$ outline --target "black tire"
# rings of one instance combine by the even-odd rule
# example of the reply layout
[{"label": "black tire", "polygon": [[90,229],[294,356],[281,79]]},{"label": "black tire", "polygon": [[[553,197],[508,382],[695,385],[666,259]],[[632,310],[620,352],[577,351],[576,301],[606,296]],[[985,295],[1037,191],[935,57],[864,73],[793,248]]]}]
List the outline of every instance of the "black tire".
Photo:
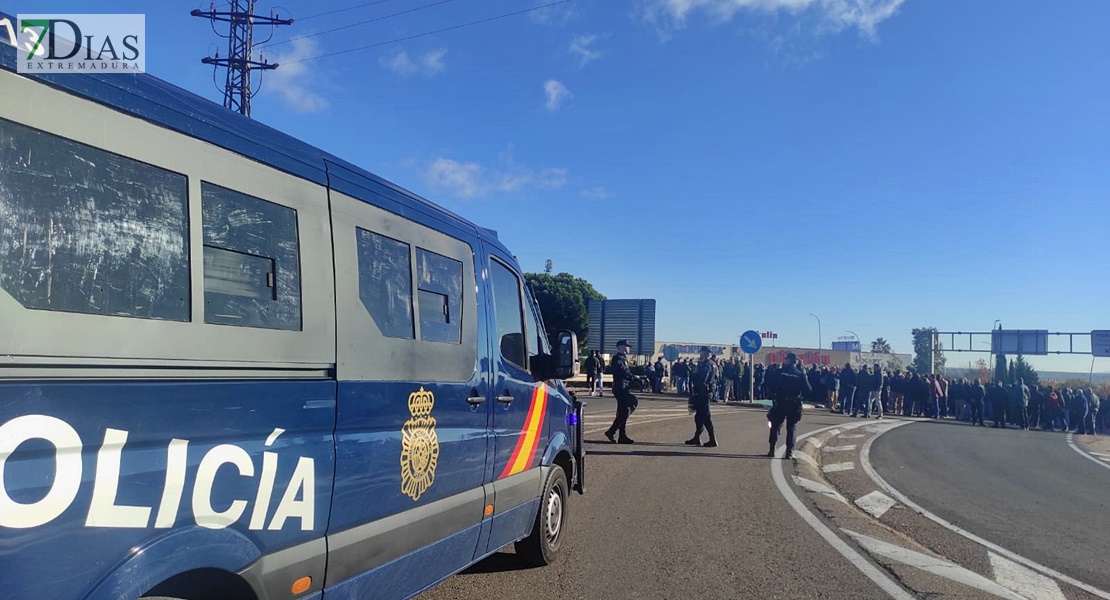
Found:
[{"label": "black tire", "polygon": [[560,550],[567,521],[567,514],[569,491],[568,481],[564,470],[558,466],[554,466],[547,477],[536,520],[529,536],[515,544],[516,553],[524,564],[539,567],[553,563],[557,558]]}]

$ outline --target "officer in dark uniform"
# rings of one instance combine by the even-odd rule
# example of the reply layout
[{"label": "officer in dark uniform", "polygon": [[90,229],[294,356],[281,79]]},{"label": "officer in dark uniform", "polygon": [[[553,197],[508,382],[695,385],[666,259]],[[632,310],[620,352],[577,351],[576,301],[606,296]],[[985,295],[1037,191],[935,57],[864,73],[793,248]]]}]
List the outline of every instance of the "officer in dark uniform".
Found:
[{"label": "officer in dark uniform", "polygon": [[629,384],[635,379],[630,370],[627,359],[627,353],[631,348],[627,341],[622,339],[616,343],[618,352],[612,359],[611,367],[613,380],[612,387],[613,393],[617,403],[616,415],[613,424],[604,434],[612,443],[631,444],[635,442],[626,435],[626,424],[629,416],[638,402],[636,398],[629,390]]},{"label": "officer in dark uniform", "polygon": [[708,347],[703,346],[700,350],[700,360],[695,370],[692,380],[694,390],[690,402],[695,412],[694,419],[696,427],[694,438],[685,441],[686,445],[702,446],[700,439],[703,429],[708,432],[709,438],[704,447],[717,447],[710,411],[710,392],[713,388],[713,379],[715,375],[715,370],[709,358],[710,352]]},{"label": "officer in dark uniform", "polygon": [[971,418],[973,426],[985,426],[984,417],[984,404],[986,396],[986,391],[980,379],[976,377],[975,382],[968,392],[968,400],[971,412]]},{"label": "officer in dark uniform", "polygon": [[767,457],[773,457],[781,426],[785,420],[787,433],[785,459],[791,458],[795,440],[796,425],[802,417],[802,398],[810,393],[812,389],[805,373],[797,365],[797,356],[793,353],[788,353],[785,358],[784,365],[774,376],[773,388],[774,392],[773,405],[768,414],[770,423],[769,446]]}]

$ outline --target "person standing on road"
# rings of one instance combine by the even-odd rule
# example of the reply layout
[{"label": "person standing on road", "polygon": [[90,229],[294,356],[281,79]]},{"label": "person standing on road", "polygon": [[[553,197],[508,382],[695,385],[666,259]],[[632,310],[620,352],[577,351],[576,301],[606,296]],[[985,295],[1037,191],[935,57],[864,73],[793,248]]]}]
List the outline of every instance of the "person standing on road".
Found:
[{"label": "person standing on road", "polygon": [[994,415],[994,423],[993,428],[1001,428],[1005,429],[1007,425],[1008,395],[1001,381],[997,381],[988,391],[988,400],[992,407]]},{"label": "person standing on road", "polygon": [[603,396],[603,378],[605,367],[605,362],[601,354],[600,350],[595,350],[597,365],[597,371],[595,381],[597,396],[599,397]]},{"label": "person standing on road", "polygon": [[628,365],[627,354],[631,347],[626,340],[621,340],[616,343],[618,353],[612,358],[613,394],[617,403],[615,418],[611,426],[604,434],[611,442],[623,444],[631,444],[635,441],[628,437],[626,431],[626,426],[628,418],[638,402],[636,398],[629,389],[629,384],[635,379]]},{"label": "person standing on road", "polygon": [[796,425],[801,420],[803,407],[801,399],[812,391],[806,375],[797,365],[797,356],[793,353],[788,353],[781,369],[775,374],[773,384],[774,394],[773,405],[767,416],[770,422],[769,450],[766,456],[773,457],[781,426],[785,420],[787,437],[784,459],[791,458],[795,440]]},{"label": "person standing on road", "polygon": [[589,394],[593,398],[596,394],[596,388],[595,379],[597,376],[598,365],[597,356],[597,351],[593,350],[590,354],[583,365],[587,380],[587,386],[590,391]]},{"label": "person standing on road", "polygon": [[1098,396],[1094,393],[1093,388],[1088,388],[1082,391],[1086,404],[1086,415],[1082,423],[1082,427],[1081,434],[1092,435],[1096,433],[1095,428],[1097,412],[1100,404]]},{"label": "person standing on road", "polygon": [[1023,380],[1019,378],[1017,382],[1011,385],[1009,392],[1009,406],[1011,407],[1015,423],[1021,430],[1029,430],[1028,411],[1028,407],[1030,396],[1029,390],[1024,384]]},{"label": "person standing on road", "polygon": [[868,365],[861,365],[857,375],[856,399],[853,405],[851,416],[854,418],[861,412],[863,413],[863,418],[866,419],[870,417],[870,403],[873,379]]},{"label": "person standing on road", "polygon": [[882,392],[887,383],[885,375],[880,365],[875,363],[873,372],[871,376],[870,396],[868,401],[869,405],[874,405],[874,410],[877,414],[877,419],[883,419],[884,407],[882,399]]},{"label": "person standing on road", "polygon": [[655,359],[655,364],[650,367],[652,371],[652,394],[663,394],[663,357],[661,356]]},{"label": "person standing on road", "polygon": [[717,447],[715,433],[711,418],[710,407],[710,392],[715,374],[712,363],[709,359],[710,352],[708,347],[703,346],[700,350],[700,359],[692,377],[693,389],[693,394],[690,400],[690,405],[695,410],[694,418],[696,429],[694,437],[684,443],[688,445],[702,446],[700,439],[703,429],[708,433],[709,438],[704,447]]},{"label": "person standing on road", "polygon": [[840,401],[840,414],[850,414],[853,409],[853,402],[857,381],[857,375],[850,363],[846,363],[840,374],[840,384],[841,388]]},{"label": "person standing on road", "polygon": [[754,384],[754,388],[755,398],[750,398],[749,401],[752,401],[763,398],[765,391],[764,387],[765,381],[765,369],[763,363],[758,363],[755,368],[754,375],[755,379]]},{"label": "person standing on road", "polygon": [[975,383],[970,389],[968,393],[968,401],[970,408],[972,426],[985,426],[983,413],[986,391],[981,380],[976,378]]}]

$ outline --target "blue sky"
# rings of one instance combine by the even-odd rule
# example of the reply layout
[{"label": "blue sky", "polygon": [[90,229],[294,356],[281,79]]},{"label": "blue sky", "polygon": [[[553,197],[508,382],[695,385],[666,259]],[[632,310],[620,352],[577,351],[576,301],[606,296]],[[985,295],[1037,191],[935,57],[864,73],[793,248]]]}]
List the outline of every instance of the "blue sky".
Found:
[{"label": "blue sky", "polygon": [[[278,14],[299,19],[273,36],[279,42],[409,10],[419,10],[331,33],[261,47],[265,57],[285,65],[265,78],[254,102],[254,118],[316,144],[498,232],[527,270],[539,271],[549,257],[557,270],[585,278],[610,298],[657,298],[659,339],[730,343],[745,329],[777,331],[780,345],[816,346],[820,317],[823,346],[852,329],[866,342],[884,336],[898,352],[911,352],[911,328],[929,324],[944,330],[987,331],[998,318],[1006,327],[1082,332],[1109,328],[1110,54],[1110,4],[1102,0],[969,2],[912,0],[573,0],[548,9],[402,42],[302,62],[298,60],[402,38],[540,5],[553,0],[447,0],[393,0],[317,17],[312,16],[365,3],[358,0],[283,0]],[[147,71],[219,102],[211,68],[198,61],[221,45],[207,22],[187,15],[205,2],[97,2],[95,11],[147,13]],[[5,12],[91,12],[88,1],[7,2]],[[1033,359],[1039,369],[1087,371],[1090,357]],[[949,364],[966,364],[969,354],[954,354]],[[1110,371],[1110,359],[1099,359],[1095,371]]]}]

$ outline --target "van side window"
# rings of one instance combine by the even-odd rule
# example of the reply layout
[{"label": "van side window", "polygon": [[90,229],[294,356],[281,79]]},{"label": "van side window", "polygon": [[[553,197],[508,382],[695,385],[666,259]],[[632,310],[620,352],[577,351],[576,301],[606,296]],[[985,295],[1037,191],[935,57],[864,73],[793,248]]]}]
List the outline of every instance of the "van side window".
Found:
[{"label": "van side window", "polygon": [[356,228],[358,246],[359,294],[362,303],[383,335],[387,337],[413,339],[414,335],[411,258],[409,244],[360,228]]},{"label": "van side window", "polygon": [[524,336],[520,280],[514,272],[496,260],[491,260],[489,273],[493,291],[497,337],[500,350],[503,357],[522,368],[527,370],[526,344]]},{"label": "van side window", "polygon": [[205,323],[286,330],[301,330],[301,303],[299,245],[296,210],[202,181],[202,210],[204,251]]},{"label": "van side window", "polygon": [[0,286],[25,308],[103,315],[112,315],[178,321],[190,320],[189,241],[187,231],[187,177],[0,118]]},{"label": "van side window", "polygon": [[461,343],[462,262],[417,247],[418,303],[420,317],[420,335],[422,341]]}]

